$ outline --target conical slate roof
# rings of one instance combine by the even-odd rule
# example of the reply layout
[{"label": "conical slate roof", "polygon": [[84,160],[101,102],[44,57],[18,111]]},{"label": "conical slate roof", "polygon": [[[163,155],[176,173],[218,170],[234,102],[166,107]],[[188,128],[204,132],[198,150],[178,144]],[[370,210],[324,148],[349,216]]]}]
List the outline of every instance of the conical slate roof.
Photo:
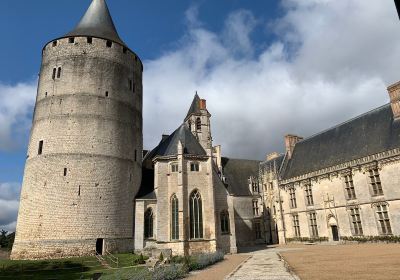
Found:
[{"label": "conical slate roof", "polygon": [[105,0],[93,0],[91,4],[85,14],[81,19],[75,29],[65,35],[65,37],[78,36],[89,36],[101,38],[113,41],[126,46],[119,36],[116,29]]},{"label": "conical slate roof", "polygon": [[176,155],[178,154],[178,145],[179,141],[181,142],[184,150],[184,154],[201,155],[206,155],[205,151],[198,141],[189,129],[186,124],[182,124],[179,128],[174,131],[170,136],[160,141],[159,145],[146,155],[145,159],[152,159],[157,156],[161,156]]},{"label": "conical slate roof", "polygon": [[196,91],[196,93],[193,100],[186,117],[185,119],[187,119],[190,115],[195,114],[200,114],[200,99],[197,93]]}]

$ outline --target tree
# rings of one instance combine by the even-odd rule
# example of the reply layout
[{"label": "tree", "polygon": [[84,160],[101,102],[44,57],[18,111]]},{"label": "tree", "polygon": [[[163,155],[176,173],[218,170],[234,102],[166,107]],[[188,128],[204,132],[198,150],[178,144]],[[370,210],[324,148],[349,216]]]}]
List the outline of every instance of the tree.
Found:
[{"label": "tree", "polygon": [[8,232],[4,230],[1,230],[0,233],[0,247],[2,248],[6,248],[8,245],[7,238],[7,234]]}]

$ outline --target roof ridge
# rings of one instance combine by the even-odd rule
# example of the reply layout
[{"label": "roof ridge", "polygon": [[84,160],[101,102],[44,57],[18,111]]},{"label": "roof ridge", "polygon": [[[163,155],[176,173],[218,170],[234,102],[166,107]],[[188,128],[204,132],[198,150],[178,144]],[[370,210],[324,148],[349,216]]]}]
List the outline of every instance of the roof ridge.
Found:
[{"label": "roof ridge", "polygon": [[378,111],[388,106],[390,106],[390,103],[388,103],[370,110],[366,112],[351,118],[338,124],[326,129],[311,135],[298,142],[298,143],[305,142],[310,139],[322,134],[323,134],[329,131],[337,128],[353,121],[369,114],[373,112]]}]

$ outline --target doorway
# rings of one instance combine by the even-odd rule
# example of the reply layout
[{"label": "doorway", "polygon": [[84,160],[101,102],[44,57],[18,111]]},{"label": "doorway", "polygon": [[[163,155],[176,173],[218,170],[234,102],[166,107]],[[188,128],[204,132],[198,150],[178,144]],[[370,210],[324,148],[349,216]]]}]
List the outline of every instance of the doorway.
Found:
[{"label": "doorway", "polygon": [[103,240],[104,239],[101,238],[97,239],[96,244],[96,254],[101,255],[103,255]]},{"label": "doorway", "polygon": [[338,228],[336,225],[332,225],[331,227],[332,233],[333,241],[339,241]]}]

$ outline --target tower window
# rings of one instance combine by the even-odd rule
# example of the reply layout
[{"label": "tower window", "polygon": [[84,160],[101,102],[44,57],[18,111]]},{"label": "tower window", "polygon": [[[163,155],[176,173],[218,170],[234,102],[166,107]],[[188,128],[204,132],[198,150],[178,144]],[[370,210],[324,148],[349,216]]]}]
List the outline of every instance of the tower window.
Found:
[{"label": "tower window", "polygon": [[55,47],[57,46],[57,40],[56,40],[52,42],[52,46]]},{"label": "tower window", "polygon": [[43,151],[43,140],[41,140],[40,142],[39,140],[38,154],[39,155],[41,155]]},{"label": "tower window", "polygon": [[190,171],[195,172],[199,172],[199,163],[197,162],[192,162],[190,165]]},{"label": "tower window", "polygon": [[107,97],[109,96],[109,92],[107,90],[105,93],[106,98]]},{"label": "tower window", "polygon": [[112,41],[107,40],[109,41],[106,42],[106,46],[109,48],[113,47],[112,46]]},{"label": "tower window", "polygon": [[136,149],[134,153],[135,163],[137,160],[137,150]]},{"label": "tower window", "polygon": [[87,42],[88,44],[92,44],[93,40],[92,37],[87,37]]},{"label": "tower window", "polygon": [[67,176],[67,168],[64,168],[64,174],[63,172],[64,176]]},{"label": "tower window", "polygon": [[53,68],[52,79],[54,80],[56,76],[56,73],[57,69],[55,68]]},{"label": "tower window", "polygon": [[78,196],[82,195],[81,194],[81,186],[79,186],[78,191]]},{"label": "tower window", "polygon": [[136,89],[135,84],[136,83],[133,83],[132,86],[132,91],[135,92],[135,87]]},{"label": "tower window", "polygon": [[75,38],[74,37],[70,37],[72,38],[69,38],[69,43],[74,43],[75,42]]},{"label": "tower window", "polygon": [[48,93],[49,92],[45,92],[45,97],[47,97]]},{"label": "tower window", "polygon": [[199,116],[196,120],[196,129],[197,131],[201,131],[201,120]]},{"label": "tower window", "polygon": [[60,78],[61,76],[61,67],[58,67],[57,76],[57,78]]},{"label": "tower window", "polygon": [[129,79],[129,90],[132,90],[132,86],[133,86],[132,82],[133,81]]},{"label": "tower window", "polygon": [[123,53],[126,54],[127,52],[127,48],[125,47],[123,47]]}]

